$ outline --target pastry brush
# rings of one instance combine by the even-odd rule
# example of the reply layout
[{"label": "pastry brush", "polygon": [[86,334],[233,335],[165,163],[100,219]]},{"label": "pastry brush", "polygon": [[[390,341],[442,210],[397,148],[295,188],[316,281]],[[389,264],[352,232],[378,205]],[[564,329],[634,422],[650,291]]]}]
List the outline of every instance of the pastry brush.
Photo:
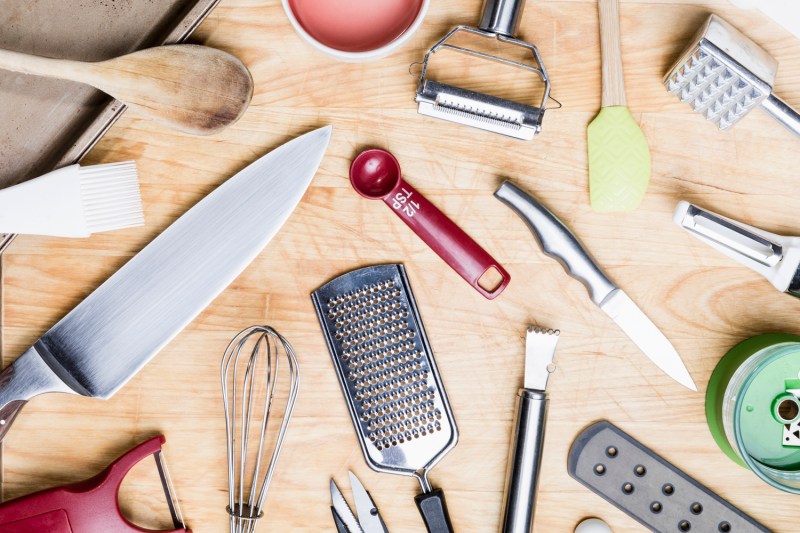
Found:
[{"label": "pastry brush", "polygon": [[0,190],[0,233],[16,233],[68,237],[87,237],[93,233],[144,225],[144,221],[135,161],[81,167],[76,164],[59,169],[34,179]]},{"label": "pastry brush", "polygon": [[600,212],[632,211],[640,205],[646,191],[650,177],[650,154],[648,142],[627,106],[622,65],[620,35],[619,0],[599,0],[598,6],[599,12],[602,61],[602,108],[587,128],[590,201],[593,211]]}]

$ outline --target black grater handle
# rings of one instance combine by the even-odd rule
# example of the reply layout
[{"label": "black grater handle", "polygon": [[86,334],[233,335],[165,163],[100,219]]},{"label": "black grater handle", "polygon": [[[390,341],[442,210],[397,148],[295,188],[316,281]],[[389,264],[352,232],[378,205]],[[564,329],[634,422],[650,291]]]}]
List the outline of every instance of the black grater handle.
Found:
[{"label": "black grater handle", "polygon": [[429,533],[454,533],[448,512],[444,492],[440,489],[435,489],[430,492],[419,495],[415,497],[415,501]]}]

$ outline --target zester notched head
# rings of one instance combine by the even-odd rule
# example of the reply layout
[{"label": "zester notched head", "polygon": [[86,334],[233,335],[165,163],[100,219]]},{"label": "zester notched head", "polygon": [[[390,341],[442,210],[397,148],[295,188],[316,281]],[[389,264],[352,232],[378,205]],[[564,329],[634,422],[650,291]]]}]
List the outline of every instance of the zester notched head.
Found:
[{"label": "zester notched head", "polygon": [[665,78],[664,83],[668,91],[678,96],[681,101],[689,103],[693,108],[722,129],[726,129],[732,126],[770,95],[779,63],[764,50],[746,36],[716,15],[711,15],[701,29],[690,46]]},{"label": "zester notched head", "polygon": [[312,297],[366,462],[375,470],[417,476],[422,483],[423,474],[457,443],[457,428],[403,266],[391,264],[362,268],[338,277],[313,293]]}]

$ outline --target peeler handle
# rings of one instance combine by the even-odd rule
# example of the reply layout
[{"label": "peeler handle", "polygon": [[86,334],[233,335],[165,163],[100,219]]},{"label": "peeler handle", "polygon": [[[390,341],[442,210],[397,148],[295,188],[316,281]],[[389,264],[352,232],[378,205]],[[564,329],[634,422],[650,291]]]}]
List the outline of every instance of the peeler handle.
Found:
[{"label": "peeler handle", "polygon": [[530,389],[520,389],[514,434],[510,450],[505,489],[502,533],[530,533],[533,523],[535,508],[535,499],[541,465],[547,407],[548,401],[545,393]]},{"label": "peeler handle", "polygon": [[444,492],[440,489],[435,489],[430,492],[419,495],[415,497],[415,501],[429,533],[454,533],[454,531],[447,508]]},{"label": "peeler handle", "polygon": [[[47,531],[51,533],[92,533],[96,532],[111,533],[156,533],[129,523],[121,514],[118,501],[118,492],[124,478],[133,466],[145,458],[159,452],[165,440],[163,436],[157,436],[142,443],[119,458],[97,476],[72,485],[49,489],[10,501],[0,506],[0,533],[18,533],[36,531]],[[191,533],[184,529],[176,529],[168,533]],[[49,524],[42,530],[42,524]]]},{"label": "peeler handle", "polygon": [[[488,299],[494,299],[503,291],[510,281],[510,276],[502,266],[449,218],[410,185],[401,179],[391,194],[384,198],[384,202],[391,207],[402,220],[452,268],[480,293]],[[493,269],[502,279],[495,287],[483,287],[480,282],[481,278]]]},{"label": "peeler handle", "polygon": [[797,136],[800,137],[800,114],[781,99],[773,94],[771,94],[766,99],[762,100],[761,105],[767,113],[768,113],[781,124]]},{"label": "peeler handle", "polygon": [[481,18],[479,24],[480,29],[485,31],[510,37],[515,37],[518,32],[520,21],[526,0],[486,0],[483,9]]}]

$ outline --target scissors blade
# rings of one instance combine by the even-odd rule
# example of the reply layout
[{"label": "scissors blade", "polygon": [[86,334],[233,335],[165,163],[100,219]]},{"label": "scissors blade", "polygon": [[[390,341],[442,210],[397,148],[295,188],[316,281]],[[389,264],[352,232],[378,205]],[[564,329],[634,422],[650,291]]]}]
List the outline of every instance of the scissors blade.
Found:
[{"label": "scissors blade", "polygon": [[351,472],[349,472],[351,486],[359,521],[365,533],[388,533],[388,530],[380,515],[376,505],[369,493],[355,475]]},{"label": "scissors blade", "polygon": [[351,533],[365,533],[346,501],[343,495],[335,483],[333,479],[330,480],[330,489],[332,505],[339,518]]}]

